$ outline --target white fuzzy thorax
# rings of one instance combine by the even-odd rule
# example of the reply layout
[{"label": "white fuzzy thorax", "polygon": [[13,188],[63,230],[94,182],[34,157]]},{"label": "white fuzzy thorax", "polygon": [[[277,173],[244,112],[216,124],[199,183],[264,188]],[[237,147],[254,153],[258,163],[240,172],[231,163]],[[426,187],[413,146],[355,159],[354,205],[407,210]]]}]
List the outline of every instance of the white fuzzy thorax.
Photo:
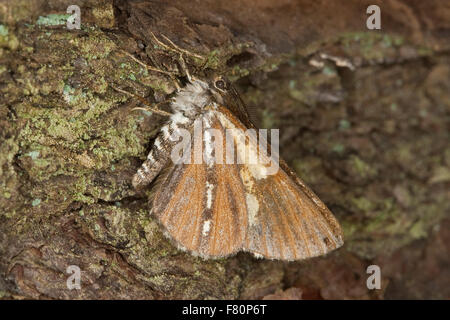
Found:
[{"label": "white fuzzy thorax", "polygon": [[171,105],[173,110],[176,112],[182,112],[188,116],[195,115],[197,109],[203,109],[210,99],[209,88],[207,83],[200,80],[196,80],[188,84],[179,91]]},{"label": "white fuzzy thorax", "polygon": [[172,123],[176,127],[177,124],[186,124],[189,122],[189,118],[188,118],[182,114],[184,113],[179,112],[175,112],[175,113],[171,115],[170,119]]}]

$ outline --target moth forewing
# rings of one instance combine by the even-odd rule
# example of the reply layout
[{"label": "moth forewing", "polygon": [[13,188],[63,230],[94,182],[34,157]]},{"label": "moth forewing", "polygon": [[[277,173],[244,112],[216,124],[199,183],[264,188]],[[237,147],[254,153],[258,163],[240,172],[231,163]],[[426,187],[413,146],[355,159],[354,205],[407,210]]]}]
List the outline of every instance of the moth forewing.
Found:
[{"label": "moth forewing", "polygon": [[170,137],[171,141],[179,142],[174,145],[170,152],[170,157],[173,164],[186,164],[191,162],[191,136],[189,130],[182,128],[177,129]]},{"label": "moth forewing", "polygon": [[[232,168],[227,164],[209,163],[195,164],[193,157],[195,150],[191,150],[191,155],[192,164],[174,165],[172,170],[170,170],[156,193],[153,204],[153,212],[167,230],[170,236],[177,244],[181,248],[206,258],[223,257],[234,253],[241,249],[246,234],[246,207],[241,204],[245,201],[242,190],[242,184],[237,170],[228,171]],[[223,132],[216,118],[210,127]]]},{"label": "moth forewing", "polygon": [[[290,260],[296,260],[324,254],[342,244],[342,234],[336,220],[321,202],[312,193],[306,193],[302,190],[303,182],[299,185],[283,170],[269,172],[264,164],[244,163],[240,170],[240,174],[246,197],[246,201],[248,220],[247,238],[243,249],[268,258]],[[221,114],[219,118],[224,127],[245,130],[243,124],[226,109],[220,108]],[[271,151],[272,155],[278,154]],[[256,143],[252,139],[250,143]],[[256,144],[252,147],[257,148]]]},{"label": "moth forewing", "polygon": [[224,136],[221,130],[216,128],[211,127],[211,115],[203,117],[203,122],[205,126],[205,130],[203,131],[204,137],[203,139],[205,151],[204,150],[203,158],[207,166],[210,167],[216,164],[224,164],[224,151],[226,147],[224,148]]}]

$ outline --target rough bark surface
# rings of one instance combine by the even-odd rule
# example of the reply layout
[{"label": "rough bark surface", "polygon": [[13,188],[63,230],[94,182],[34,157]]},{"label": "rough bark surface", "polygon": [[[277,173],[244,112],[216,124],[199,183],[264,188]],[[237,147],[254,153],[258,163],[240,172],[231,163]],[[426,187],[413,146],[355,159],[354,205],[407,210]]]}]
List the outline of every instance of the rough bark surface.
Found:
[{"label": "rough bark surface", "polygon": [[[257,1],[225,0],[184,1],[2,0],[0,10],[0,298],[103,299],[225,299],[248,298],[313,299],[449,298],[450,192],[450,5],[449,1],[354,1],[271,0]],[[111,89],[111,85],[136,93],[153,102],[161,101],[174,90],[173,82],[165,75],[147,70],[120,51],[125,50],[148,64],[178,72],[178,56],[155,43],[149,31],[166,36],[180,47],[204,56],[207,62],[187,56],[187,64],[193,73],[219,72],[232,78],[261,127],[281,129],[280,151],[287,161],[333,211],[345,229],[345,247],[323,257],[293,263],[259,260],[242,253],[227,259],[206,261],[179,251],[167,240],[149,213],[146,196],[134,193],[130,179],[146,155],[164,118],[134,111],[139,102]],[[82,30],[67,30],[65,9],[73,3],[81,6]],[[366,29],[366,9],[371,3],[381,6],[382,30]],[[366,268],[373,263],[381,267],[382,289],[368,291]],[[82,271],[81,290],[67,290],[67,266],[76,264]]]}]

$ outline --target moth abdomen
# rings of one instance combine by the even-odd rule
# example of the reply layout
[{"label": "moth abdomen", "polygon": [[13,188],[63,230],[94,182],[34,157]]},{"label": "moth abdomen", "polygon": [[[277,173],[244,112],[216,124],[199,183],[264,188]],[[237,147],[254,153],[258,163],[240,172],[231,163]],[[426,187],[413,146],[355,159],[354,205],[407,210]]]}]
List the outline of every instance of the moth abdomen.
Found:
[{"label": "moth abdomen", "polygon": [[174,138],[174,133],[179,132],[180,129],[184,129],[191,124],[191,120],[185,116],[180,112],[176,112],[170,117],[170,121],[161,128],[160,132],[154,141],[153,146],[146,159],[137,171],[132,180],[132,184],[135,189],[141,189],[151,183],[168,163],[170,159],[171,153],[174,146],[179,141]]},{"label": "moth abdomen", "polygon": [[[157,137],[154,142],[153,146],[148,155],[146,160],[142,164],[133,177],[132,184],[135,189],[140,189],[151,183],[156,177],[160,172],[166,164],[168,160],[167,139],[165,137],[164,131],[162,131]],[[168,127],[167,123],[164,127]]]}]

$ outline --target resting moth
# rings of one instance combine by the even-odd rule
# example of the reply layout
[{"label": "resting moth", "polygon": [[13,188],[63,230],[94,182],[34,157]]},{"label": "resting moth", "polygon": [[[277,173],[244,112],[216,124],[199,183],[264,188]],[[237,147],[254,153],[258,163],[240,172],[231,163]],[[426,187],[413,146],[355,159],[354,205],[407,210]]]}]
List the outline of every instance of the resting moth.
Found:
[{"label": "resting moth", "polygon": [[[340,225],[326,206],[283,161],[279,158],[279,170],[274,174],[264,174],[264,170],[246,163],[207,162],[173,163],[171,153],[178,142],[171,138],[174,133],[183,129],[192,132],[196,120],[203,124],[203,132],[212,127],[225,135],[225,130],[256,128],[250,120],[246,109],[236,90],[225,77],[216,77],[209,80],[189,79],[188,83],[179,90],[171,102],[172,114],[169,120],[161,129],[147,158],[134,176],[132,182],[135,189],[140,189],[154,181],[154,193],[150,201],[151,212],[165,229],[169,237],[182,249],[207,259],[225,257],[241,251],[248,251],[258,257],[291,261],[308,258],[325,254],[343,245],[343,237]],[[210,152],[212,140],[205,135],[203,142],[204,152]],[[188,146],[195,153],[195,142]],[[245,144],[256,144],[252,139]]]}]

